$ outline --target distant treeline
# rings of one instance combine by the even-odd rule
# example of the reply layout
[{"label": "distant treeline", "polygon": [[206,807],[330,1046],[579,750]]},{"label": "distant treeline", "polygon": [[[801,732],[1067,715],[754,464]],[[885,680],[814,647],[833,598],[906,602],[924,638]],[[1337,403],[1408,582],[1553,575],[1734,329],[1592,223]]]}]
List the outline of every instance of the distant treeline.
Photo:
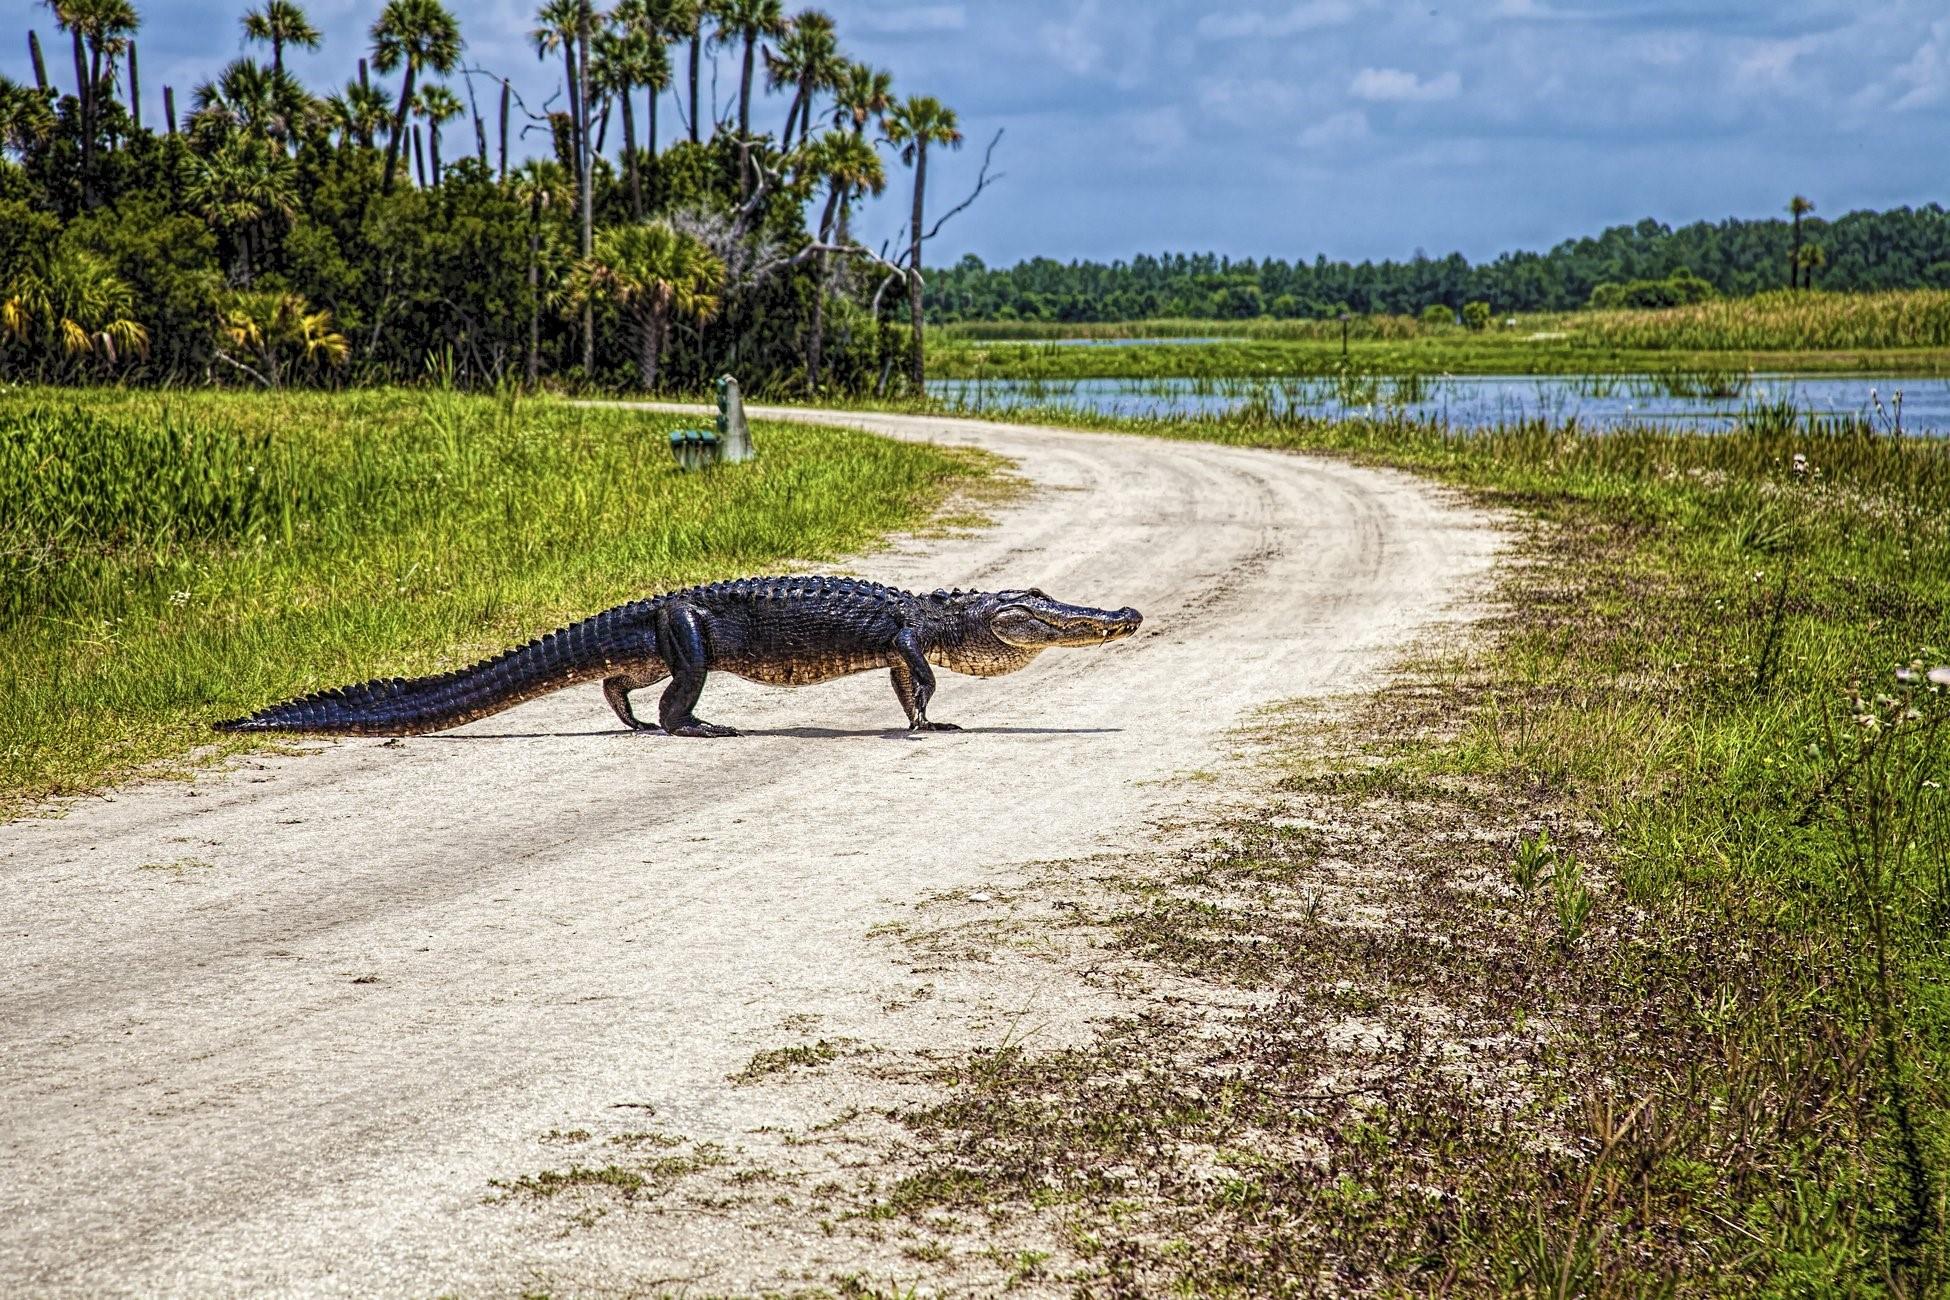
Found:
[{"label": "distant treeline", "polygon": [[1720,295],[1743,296],[1800,283],[1833,291],[1950,287],[1950,212],[1932,203],[1920,208],[1853,212],[1831,222],[1804,214],[1797,223],[1786,219],[1704,221],[1676,229],[1649,219],[1557,245],[1547,253],[1511,252],[1474,266],[1460,254],[1381,262],[1232,260],[1209,254],[1146,255],[1107,264],[1033,259],[1007,269],[990,269],[973,255],[929,275],[928,304],[936,320],[1118,321],[1163,318],[1227,319],[1323,317],[1343,312],[1415,315],[1436,304],[1458,311],[1471,301],[1487,302],[1496,312],[1557,311],[1616,304],[1602,288],[1698,277]]}]

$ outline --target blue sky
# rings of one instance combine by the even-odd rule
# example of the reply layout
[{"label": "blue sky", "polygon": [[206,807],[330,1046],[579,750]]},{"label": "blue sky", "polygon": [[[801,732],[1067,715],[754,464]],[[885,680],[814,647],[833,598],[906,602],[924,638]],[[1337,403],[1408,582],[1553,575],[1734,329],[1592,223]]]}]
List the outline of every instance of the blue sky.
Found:
[{"label": "blue sky", "polygon": [[[994,264],[1034,255],[1109,258],[1147,251],[1208,250],[1239,256],[1383,258],[1460,250],[1475,259],[1650,216],[1669,222],[1776,213],[1794,191],[1814,197],[1822,213],[1941,200],[1950,125],[1950,14],[1918,0],[1624,3],[1619,0],[1246,0],[1218,5],[1149,0],[824,0],[851,55],[893,70],[899,93],[934,93],[959,111],[968,144],[930,169],[937,204],[964,195],[989,137],[1003,129],[994,164],[1005,175],[929,249],[931,263],[973,252]],[[240,52],[235,5],[139,0],[144,94],[154,113],[165,81],[187,102],[189,87]],[[510,74],[531,105],[547,99],[560,77],[526,45],[532,3],[457,3],[471,63]],[[350,76],[380,0],[315,0],[308,7],[328,37],[320,53],[292,58],[293,68],[321,91]],[[0,72],[27,78],[22,22],[56,35],[43,5],[11,0]],[[874,241],[897,234],[906,204],[889,196],[857,228]],[[721,106],[736,100],[736,63],[724,56],[717,89]],[[64,47],[49,45],[53,76],[70,81]],[[755,106],[761,124],[784,118],[784,99]]]}]

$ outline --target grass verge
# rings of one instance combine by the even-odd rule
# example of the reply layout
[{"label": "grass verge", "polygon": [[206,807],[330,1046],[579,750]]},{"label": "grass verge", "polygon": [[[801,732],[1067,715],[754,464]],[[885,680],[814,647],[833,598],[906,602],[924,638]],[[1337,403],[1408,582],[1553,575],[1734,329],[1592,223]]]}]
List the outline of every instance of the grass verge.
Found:
[{"label": "grass verge", "polygon": [[1409,423],[1215,421],[1146,423],[1147,433],[1345,455],[1425,472],[1529,521],[1523,562],[1509,567],[1492,637],[1475,658],[1422,669],[1339,736],[1284,741],[1285,773],[1262,807],[1165,872],[1135,878],[1096,918],[1106,945],[1213,993],[1203,1004],[1182,993],[1071,1052],[979,1052],[954,1069],[949,1099],[906,1116],[933,1154],[889,1214],[1028,1212],[1062,1219],[1083,1292],[1272,1295],[1347,1290],[1575,1295],[1940,1294],[1950,1279],[1950,1005],[1943,978],[1950,921],[1950,672],[1950,561],[1950,448],[1845,429],[1768,429],[1711,437],[1648,432],[1593,437],[1537,424],[1463,436]]},{"label": "grass verge", "polygon": [[[686,583],[837,557],[925,521],[951,492],[989,470],[982,456],[805,425],[760,425],[761,459],[697,476],[680,473],[666,449],[666,433],[683,418],[438,390],[274,394],[11,390],[0,394],[0,817],[48,796],[83,791],[214,740],[206,724],[303,691],[366,678],[446,669],[609,605]],[[213,754],[249,747],[250,740],[225,740]]]}]

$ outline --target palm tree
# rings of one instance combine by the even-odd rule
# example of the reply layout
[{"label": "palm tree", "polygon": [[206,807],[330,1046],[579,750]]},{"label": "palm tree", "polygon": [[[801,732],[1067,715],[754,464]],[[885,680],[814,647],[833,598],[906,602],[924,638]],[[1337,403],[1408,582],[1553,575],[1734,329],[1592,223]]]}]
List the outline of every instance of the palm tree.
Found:
[{"label": "palm tree", "polygon": [[548,0],[536,14],[538,26],[530,31],[530,38],[539,59],[559,52],[564,61],[568,97],[572,156],[579,160],[582,156],[582,134],[587,122],[582,103],[583,89],[578,69],[577,46],[580,28],[581,0]]},{"label": "palm tree", "polygon": [[442,169],[440,147],[442,125],[461,115],[464,106],[446,85],[439,83],[430,83],[416,92],[414,109],[427,120],[429,127],[429,144],[431,159],[432,182],[435,187],[440,186]]},{"label": "palm tree", "polygon": [[1801,265],[1802,223],[1803,217],[1815,211],[1815,203],[1798,194],[1792,197],[1787,209],[1792,219],[1792,230],[1788,269],[1790,273],[1789,289],[1798,288]]},{"label": "palm tree", "polygon": [[56,118],[45,96],[0,74],[0,149],[11,150],[23,158],[52,138],[56,128]]},{"label": "palm tree", "polygon": [[822,11],[808,9],[793,17],[785,35],[780,39],[778,54],[765,50],[769,86],[774,89],[789,85],[795,87],[780,141],[781,149],[792,148],[795,126],[802,144],[810,134],[814,97],[820,90],[832,88],[847,65],[840,56],[833,19]]},{"label": "palm tree", "polygon": [[698,21],[698,0],[621,0],[611,16],[621,31],[641,33],[654,47],[656,51],[635,83],[646,88],[646,152],[654,159],[657,153],[659,96],[671,85],[673,75],[668,54],[668,42],[690,33]]},{"label": "palm tree", "polygon": [[749,185],[746,166],[749,150],[750,128],[750,104],[756,44],[763,36],[778,37],[786,30],[782,0],[717,0],[712,8],[718,24],[714,39],[719,44],[742,42],[743,50],[739,98],[739,155],[741,185]]},{"label": "palm tree", "polygon": [[261,8],[248,10],[240,19],[246,39],[272,45],[273,68],[281,76],[284,71],[282,52],[287,44],[309,50],[316,50],[322,41],[321,33],[309,20],[303,9],[291,0],[268,0]]},{"label": "palm tree", "polygon": [[572,189],[566,171],[558,161],[530,160],[522,165],[514,179],[514,194],[518,202],[524,203],[529,209],[529,256],[527,274],[530,302],[529,338],[525,372],[528,386],[532,389],[538,381],[539,365],[539,324],[542,299],[539,282],[542,240],[542,215],[545,210],[566,204]]},{"label": "palm tree", "polygon": [[924,197],[928,148],[933,143],[957,150],[963,141],[955,113],[931,96],[914,96],[894,108],[887,119],[888,141],[902,147],[902,160],[915,168],[910,231],[908,282],[910,313],[913,334],[910,376],[915,395],[923,393],[925,380],[921,262],[924,233]]},{"label": "palm tree", "polygon": [[834,81],[835,104],[832,119],[835,126],[852,125],[855,134],[862,134],[868,121],[882,119],[893,103],[891,74],[862,63],[848,63],[840,71]]},{"label": "palm tree", "polygon": [[342,148],[356,140],[361,147],[371,149],[377,132],[389,124],[391,119],[391,101],[383,89],[355,79],[347,81],[344,91],[326,100],[326,110],[332,127],[340,132]]},{"label": "palm tree", "polygon": [[382,74],[404,66],[404,83],[393,118],[384,171],[383,192],[391,192],[416,78],[424,67],[443,74],[450,73],[458,59],[462,43],[456,21],[438,0],[390,0],[369,33],[373,44],[372,64]]},{"label": "palm tree", "polygon": [[[853,194],[882,194],[887,180],[878,152],[860,136],[834,129],[808,151],[810,164],[826,178],[830,193],[819,224],[817,240],[825,242],[837,219],[837,243],[844,245],[850,242],[849,215]],[[824,307],[829,280],[829,254],[824,249],[819,253],[817,283],[807,350],[808,384],[817,390],[823,353]]]},{"label": "palm tree", "polygon": [[274,216],[289,219],[296,209],[296,164],[269,140],[242,132],[228,134],[208,155],[192,153],[185,160],[184,193],[190,204],[201,211],[209,225],[233,239],[235,258],[230,279],[239,286],[248,287],[253,275],[253,251],[264,224]]},{"label": "palm tree", "polygon": [[94,149],[100,126],[99,98],[105,71],[112,80],[114,66],[141,22],[130,0],[46,0],[59,26],[70,33],[73,43],[81,126],[82,173],[84,201],[93,206],[92,186]]},{"label": "palm tree", "polygon": [[47,355],[76,360],[97,354],[112,365],[125,355],[145,356],[149,342],[148,330],[133,318],[136,296],[128,284],[115,275],[107,260],[87,250],[68,248],[41,248],[31,253],[29,259],[0,290],[0,337],[28,347],[38,339]]},{"label": "palm tree", "polygon": [[630,319],[637,332],[637,356],[641,386],[647,391],[654,389],[671,316],[687,317],[702,323],[716,314],[726,274],[725,265],[702,241],[662,220],[608,228],[597,238],[593,253],[575,266],[563,293],[566,304],[582,307],[600,304],[614,307]]},{"label": "palm tree", "polygon": [[[268,387],[281,387],[289,369],[302,367],[314,374],[320,369],[344,366],[351,348],[344,335],[334,329],[330,310],[313,311],[303,295],[274,291],[229,293],[218,312],[219,355],[230,364],[253,375]],[[222,353],[225,344],[249,357],[256,365],[246,365]]]},{"label": "palm tree", "polygon": [[596,37],[591,76],[594,90],[621,103],[624,138],[624,163],[630,192],[633,218],[640,220],[643,214],[642,189],[638,167],[634,112],[630,93],[637,85],[669,83],[669,68],[662,44],[637,23],[602,30]]},{"label": "palm tree", "polygon": [[1801,288],[1811,290],[1814,274],[1827,265],[1827,257],[1824,249],[1819,244],[1809,243],[1802,246],[1797,252],[1796,261],[1800,270]]},{"label": "palm tree", "polygon": [[276,72],[248,58],[240,58],[227,65],[214,82],[201,83],[193,89],[190,134],[208,139],[219,139],[238,131],[285,145],[294,138],[309,98],[291,75]]}]

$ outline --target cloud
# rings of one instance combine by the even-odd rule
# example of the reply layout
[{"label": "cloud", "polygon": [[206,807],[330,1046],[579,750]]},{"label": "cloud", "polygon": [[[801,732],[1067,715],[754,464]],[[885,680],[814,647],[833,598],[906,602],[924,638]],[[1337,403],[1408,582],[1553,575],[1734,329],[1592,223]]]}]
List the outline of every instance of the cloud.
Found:
[{"label": "cloud", "polygon": [[1940,101],[1950,89],[1950,21],[1939,20],[1931,25],[1929,38],[1918,47],[1910,58],[1892,73],[1892,79],[1905,87],[1889,106],[1899,111],[1925,107]]},{"label": "cloud", "polygon": [[1357,109],[1336,112],[1304,130],[1299,137],[1299,142],[1303,148],[1318,150],[1338,148],[1362,142],[1369,138],[1370,130],[1366,112]]},{"label": "cloud", "polygon": [[1460,74],[1452,70],[1424,81],[1412,72],[1397,69],[1368,67],[1357,73],[1350,84],[1349,91],[1355,98],[1375,103],[1426,103],[1455,99],[1461,91]]},{"label": "cloud", "polygon": [[1282,14],[1246,13],[1207,14],[1199,20],[1195,30],[1199,37],[1215,40],[1228,39],[1282,37],[1350,22],[1367,5],[1364,0],[1303,0]]}]

